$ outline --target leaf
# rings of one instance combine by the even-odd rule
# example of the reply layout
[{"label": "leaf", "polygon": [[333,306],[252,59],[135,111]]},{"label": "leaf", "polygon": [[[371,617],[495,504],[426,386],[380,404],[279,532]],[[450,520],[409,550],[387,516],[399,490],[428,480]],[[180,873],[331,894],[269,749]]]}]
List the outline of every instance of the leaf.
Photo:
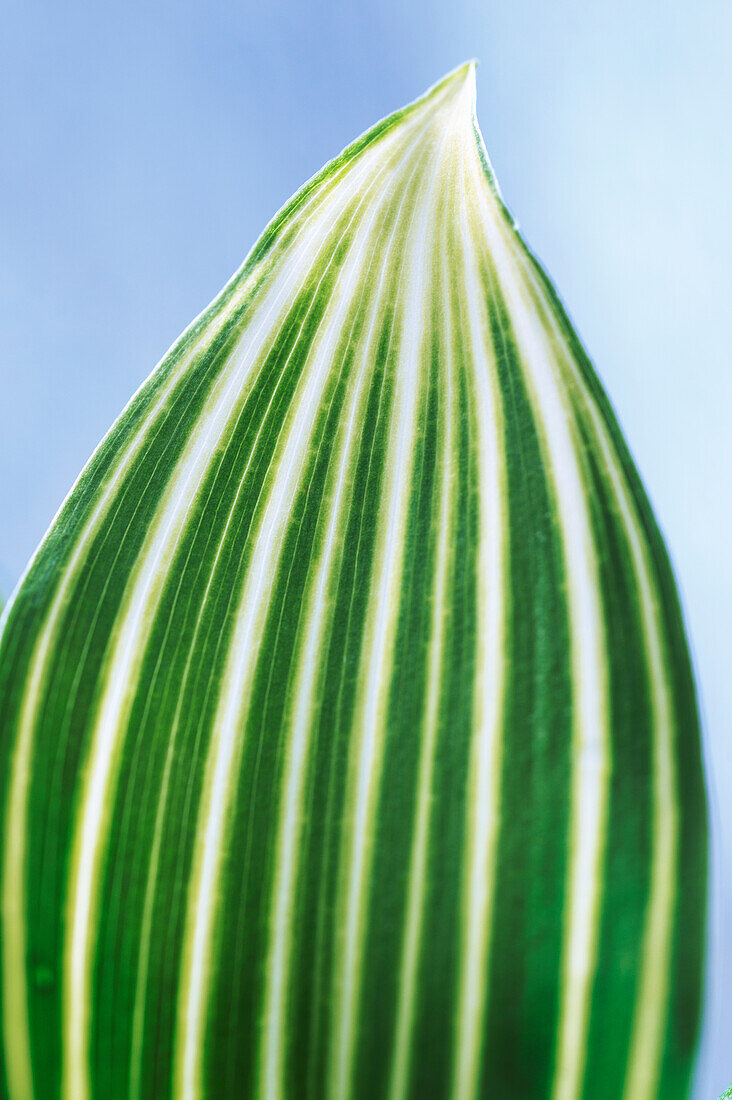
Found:
[{"label": "leaf", "polygon": [[270,224],[239,272],[175,344],[112,427],[65,501],[6,611],[2,636],[2,1020],[4,1081],[11,1100],[116,1098],[445,1097],[679,1097],[686,1094],[698,1024],[704,942],[706,851],[705,801],[694,690],[678,601],[662,541],[607,400],[550,284],[505,213],[475,120],[473,65],[466,65],[359,139],[300,190]]}]

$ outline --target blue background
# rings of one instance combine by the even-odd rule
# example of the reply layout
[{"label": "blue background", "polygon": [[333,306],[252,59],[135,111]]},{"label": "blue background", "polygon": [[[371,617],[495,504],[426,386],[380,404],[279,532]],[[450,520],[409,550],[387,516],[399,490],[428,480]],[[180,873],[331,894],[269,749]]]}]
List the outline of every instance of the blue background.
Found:
[{"label": "blue background", "polygon": [[732,570],[730,505],[732,380],[728,330],[732,314],[732,143],[730,139],[732,10],[729,0],[616,0],[608,4],[583,0],[405,0],[217,2],[29,3],[3,6],[0,51],[0,188],[0,589],[6,597],[77,473],[124,403],[182,329],[228,279],[272,214],[306,178],[372,122],[413,98],[448,70],[471,56],[479,57],[477,113],[506,200],[556,283],[611,395],[666,535],[682,591],[701,690],[714,825],[711,943],[706,1021],[695,1096],[709,1100],[732,1081]]}]

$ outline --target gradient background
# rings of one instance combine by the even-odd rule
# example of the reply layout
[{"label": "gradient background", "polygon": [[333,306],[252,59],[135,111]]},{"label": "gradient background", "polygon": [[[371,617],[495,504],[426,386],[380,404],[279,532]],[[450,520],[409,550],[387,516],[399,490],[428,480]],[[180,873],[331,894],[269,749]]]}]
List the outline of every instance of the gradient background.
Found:
[{"label": "gradient background", "polygon": [[666,535],[682,593],[700,687],[713,822],[713,878],[707,1006],[695,1097],[710,1100],[732,1081],[732,544],[732,365],[727,331],[732,315],[732,6],[728,0],[504,0],[344,0],[336,2],[180,0],[128,0],[121,4],[29,1],[2,5],[0,27],[0,590],[6,598],[76,475],[128,398],[181,331],[228,279],[275,210],[328,159],[378,118],[406,103],[459,62],[479,57],[477,112],[504,196],[558,287],[610,394]]}]

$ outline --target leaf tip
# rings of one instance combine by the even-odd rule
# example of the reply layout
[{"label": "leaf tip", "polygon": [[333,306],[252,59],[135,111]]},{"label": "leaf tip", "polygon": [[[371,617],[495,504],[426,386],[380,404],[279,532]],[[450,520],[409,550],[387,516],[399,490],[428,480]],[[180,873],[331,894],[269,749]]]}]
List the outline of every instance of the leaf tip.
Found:
[{"label": "leaf tip", "polygon": [[457,95],[464,93],[474,99],[475,95],[475,72],[478,61],[474,58],[465,62],[448,73],[429,90],[433,92],[448,90]]},{"label": "leaf tip", "polygon": [[456,124],[458,118],[464,122],[475,118],[476,98],[475,68],[477,63],[476,59],[471,59],[451,71],[427,90],[417,103],[428,101],[431,105],[433,116],[452,126]]}]

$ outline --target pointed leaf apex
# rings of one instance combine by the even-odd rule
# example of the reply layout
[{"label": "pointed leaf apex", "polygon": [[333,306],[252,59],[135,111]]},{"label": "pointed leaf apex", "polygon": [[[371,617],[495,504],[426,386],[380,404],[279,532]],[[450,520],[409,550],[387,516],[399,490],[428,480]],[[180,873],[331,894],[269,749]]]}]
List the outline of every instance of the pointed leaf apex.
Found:
[{"label": "pointed leaf apex", "polygon": [[474,103],[475,97],[475,71],[477,63],[477,59],[471,59],[448,73],[426,91],[425,95],[429,96],[449,90],[452,95],[466,94]]},{"label": "pointed leaf apex", "polygon": [[453,70],[429,88],[412,106],[417,107],[425,103],[429,105],[429,117],[435,121],[441,130],[445,125],[451,129],[458,127],[461,132],[472,133],[476,107],[475,60],[470,60]]}]

